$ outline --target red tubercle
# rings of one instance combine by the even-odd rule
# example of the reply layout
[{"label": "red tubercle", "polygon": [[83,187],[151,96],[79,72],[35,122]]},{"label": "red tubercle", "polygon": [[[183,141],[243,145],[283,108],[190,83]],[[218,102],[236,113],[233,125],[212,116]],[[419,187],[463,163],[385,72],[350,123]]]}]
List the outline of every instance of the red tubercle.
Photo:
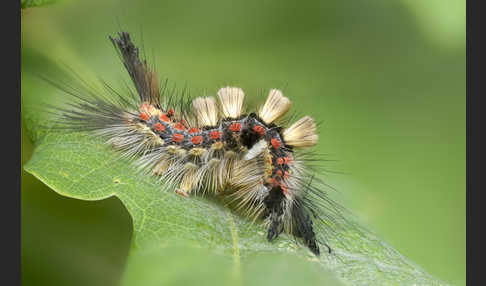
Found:
[{"label": "red tubercle", "polygon": [[290,177],[290,173],[286,171],[284,171],[283,179],[284,177],[284,179],[288,179]]},{"label": "red tubercle", "polygon": [[163,114],[159,116],[159,119],[164,122],[170,122],[170,121],[169,117],[165,114]]},{"label": "red tubercle", "polygon": [[201,131],[197,128],[193,127],[189,129],[188,132],[189,134],[198,133]]},{"label": "red tubercle", "polygon": [[141,112],[139,115],[139,118],[144,121],[146,121],[150,119],[150,115],[149,114],[145,112]]},{"label": "red tubercle", "polygon": [[264,135],[265,134],[265,130],[263,126],[259,125],[255,125],[253,128],[254,131],[260,135]]},{"label": "red tubercle", "polygon": [[270,181],[271,184],[275,187],[279,186],[280,184],[280,182],[274,178],[271,178]]},{"label": "red tubercle", "polygon": [[239,132],[241,129],[241,124],[239,123],[233,123],[229,126],[229,130],[233,132]]},{"label": "red tubercle", "polygon": [[171,117],[174,116],[175,112],[174,109],[169,109],[167,113],[169,114],[167,115]]},{"label": "red tubercle", "polygon": [[141,104],[140,110],[144,111],[148,111],[150,108],[150,104],[146,102],[145,102]]},{"label": "red tubercle", "polygon": [[278,149],[279,148],[281,144],[279,140],[275,138],[272,138],[271,141],[271,145],[272,145],[274,149]]},{"label": "red tubercle", "polygon": [[287,157],[283,157],[284,163],[285,164],[289,164],[291,162],[291,158]]},{"label": "red tubercle", "polygon": [[165,130],[165,126],[164,125],[160,123],[158,123],[154,124],[154,126],[155,130],[159,132],[163,132]]},{"label": "red tubercle", "polygon": [[281,177],[283,174],[281,170],[277,170],[276,173],[277,176]]},{"label": "red tubercle", "polygon": [[221,134],[220,132],[215,130],[216,131],[211,131],[210,134],[209,133],[211,139],[216,140],[220,138]]},{"label": "red tubercle", "polygon": [[174,126],[174,128],[181,131],[185,131],[186,129],[186,127],[181,123],[176,123]]},{"label": "red tubercle", "polygon": [[275,178],[273,178],[270,180],[270,184],[271,183],[273,187],[279,187],[282,191],[282,192],[285,196],[288,192],[288,187]]},{"label": "red tubercle", "polygon": [[284,159],[280,157],[276,159],[277,164],[281,165],[284,164]]},{"label": "red tubercle", "polygon": [[181,134],[175,133],[177,134],[173,134],[172,140],[175,142],[179,143],[180,142],[184,139],[184,135],[182,134]]},{"label": "red tubercle", "polygon": [[280,184],[280,187],[284,195],[286,195],[288,192],[288,187],[283,184]]},{"label": "red tubercle", "polygon": [[143,102],[140,107],[140,112],[146,112],[150,115],[154,114],[159,110],[148,102]]},{"label": "red tubercle", "polygon": [[201,144],[203,141],[203,136],[195,136],[191,138],[191,141],[192,143],[198,145],[196,144]]}]

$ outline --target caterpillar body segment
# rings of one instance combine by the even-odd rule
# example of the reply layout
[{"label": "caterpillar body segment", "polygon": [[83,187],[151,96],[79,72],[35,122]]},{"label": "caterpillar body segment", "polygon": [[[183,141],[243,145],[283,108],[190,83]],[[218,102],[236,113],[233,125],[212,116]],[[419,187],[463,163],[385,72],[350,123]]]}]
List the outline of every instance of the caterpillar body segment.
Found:
[{"label": "caterpillar body segment", "polygon": [[267,100],[256,112],[244,113],[244,102],[245,94],[242,89],[235,87],[223,87],[212,97],[198,97],[178,111],[172,99],[164,97],[155,78],[155,72],[148,68],[146,61],[139,58],[138,50],[132,42],[128,33],[122,32],[116,37],[109,37],[120,54],[123,62],[133,82],[138,96],[109,101],[99,97],[91,98],[80,96],[81,101],[70,105],[71,109],[58,108],[66,125],[75,131],[88,131],[105,139],[107,143],[120,151],[121,156],[132,158],[136,167],[158,177],[161,183],[172,187],[178,194],[187,197],[192,193],[219,195],[239,212],[253,220],[260,220],[267,229],[267,240],[272,241],[283,232],[291,234],[304,244],[316,255],[320,254],[319,244],[327,247],[325,236],[333,233],[333,227],[340,218],[340,214],[323,191],[312,171],[306,164],[308,158],[297,151],[317,144],[316,127],[312,118],[307,115],[287,128],[278,124],[278,120],[283,117],[290,108],[291,102],[279,89],[270,90]]}]

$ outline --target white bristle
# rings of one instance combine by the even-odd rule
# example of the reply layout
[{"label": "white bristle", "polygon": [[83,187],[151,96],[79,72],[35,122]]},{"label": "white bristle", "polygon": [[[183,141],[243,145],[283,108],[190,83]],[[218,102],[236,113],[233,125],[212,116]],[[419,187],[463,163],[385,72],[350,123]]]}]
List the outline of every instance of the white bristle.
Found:
[{"label": "white bristle", "polygon": [[305,116],[296,122],[288,128],[284,130],[283,135],[284,140],[287,145],[298,147],[307,147],[311,146],[316,145],[318,140],[318,136],[316,133],[316,126],[314,121],[310,116]]},{"label": "white bristle", "polygon": [[218,122],[218,111],[216,101],[213,97],[209,97],[203,98],[199,97],[192,100],[192,105],[199,124],[201,126],[216,126]]},{"label": "white bristle", "polygon": [[265,139],[261,139],[261,140],[254,144],[252,148],[248,150],[248,151],[244,158],[246,160],[250,160],[256,157],[262,153],[268,146],[268,144]]},{"label": "white bristle", "polygon": [[233,87],[225,87],[220,89],[217,93],[221,103],[222,107],[222,111],[225,117],[234,118],[238,118],[241,114],[243,102],[245,94],[241,88]]},{"label": "white bristle", "polygon": [[270,90],[270,91],[266,101],[263,107],[259,111],[259,117],[267,124],[269,124],[282,116],[290,109],[291,103],[289,99],[283,96],[282,91],[275,89]]}]

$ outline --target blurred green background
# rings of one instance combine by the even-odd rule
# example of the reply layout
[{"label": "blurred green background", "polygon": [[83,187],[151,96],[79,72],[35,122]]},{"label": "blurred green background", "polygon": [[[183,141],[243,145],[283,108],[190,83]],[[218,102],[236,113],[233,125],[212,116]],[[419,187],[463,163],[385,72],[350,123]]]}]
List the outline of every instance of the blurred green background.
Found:
[{"label": "blurred green background", "polygon": [[[155,63],[161,76],[180,86],[186,85],[196,94],[215,94],[218,88],[227,84],[242,86],[254,107],[264,100],[256,95],[264,89],[279,87],[295,102],[293,109],[322,121],[318,151],[328,154],[328,171],[320,175],[339,191],[341,201],[384,240],[433,275],[455,285],[465,285],[465,17],[465,1],[411,0],[255,1],[91,1],[66,1],[22,11],[22,84],[23,108],[32,108],[25,104],[41,85],[30,72],[44,72],[46,59],[68,64],[84,76],[101,76],[118,89],[122,89],[122,78],[126,79],[125,72],[107,36],[121,29],[130,31],[138,44],[142,37],[148,58]],[[23,171],[22,176],[22,285],[115,285],[121,275],[130,244],[131,219],[117,198],[96,202],[88,202],[62,197]],[[22,129],[22,163],[27,162],[34,150],[26,132]]]}]

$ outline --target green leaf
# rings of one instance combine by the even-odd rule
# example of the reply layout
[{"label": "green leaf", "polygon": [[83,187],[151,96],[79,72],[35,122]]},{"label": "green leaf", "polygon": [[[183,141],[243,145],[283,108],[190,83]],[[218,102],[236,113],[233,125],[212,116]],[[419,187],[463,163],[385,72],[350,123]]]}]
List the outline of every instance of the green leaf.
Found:
[{"label": "green leaf", "polygon": [[[99,200],[114,196],[118,197],[126,207],[133,219],[134,235],[132,249],[123,281],[123,285],[160,285],[164,281],[177,284],[185,279],[209,283],[219,279],[224,284],[250,284],[263,282],[272,271],[288,275],[289,271],[278,263],[287,261],[287,268],[302,269],[293,276],[300,281],[333,281],[332,274],[348,285],[447,285],[432,277],[375,236],[367,232],[350,231],[341,233],[339,241],[330,241],[334,251],[331,255],[324,252],[318,260],[308,250],[295,244],[290,237],[283,235],[272,243],[266,242],[265,231],[262,227],[234,214],[216,201],[198,197],[184,198],[165,188],[152,177],[137,173],[128,161],[119,158],[118,153],[98,139],[82,134],[64,134],[43,130],[40,116],[25,106],[23,114],[24,123],[36,145],[33,156],[24,168],[55,191],[64,196],[85,200]],[[286,278],[269,280],[265,285],[273,282],[283,284],[290,280]],[[314,266],[320,266],[320,274],[316,277]],[[179,265],[180,275],[175,274],[174,265]],[[208,271],[214,275],[196,275]],[[177,243],[183,243],[184,247],[177,248]],[[285,254],[284,258],[274,256]],[[337,281],[330,285],[339,285]]]},{"label": "green leaf", "polygon": [[248,257],[240,267],[235,267],[226,257],[214,255],[209,249],[196,248],[190,245],[172,241],[166,246],[157,245],[148,247],[134,253],[128,263],[123,279],[123,285],[142,285],[146,286],[171,285],[206,285],[210,286],[223,285],[270,285],[289,286],[298,284],[313,285],[333,285],[337,286],[345,285],[335,279],[331,273],[324,271],[313,262],[301,260],[297,260],[290,254],[270,254]]}]

